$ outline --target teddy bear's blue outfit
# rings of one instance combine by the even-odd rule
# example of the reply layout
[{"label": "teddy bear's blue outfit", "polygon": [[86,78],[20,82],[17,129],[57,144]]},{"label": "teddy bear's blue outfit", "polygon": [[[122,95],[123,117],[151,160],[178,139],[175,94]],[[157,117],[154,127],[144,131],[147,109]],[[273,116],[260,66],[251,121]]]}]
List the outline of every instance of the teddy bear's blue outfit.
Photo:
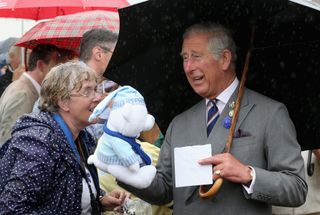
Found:
[{"label": "teddy bear's blue outfit", "polygon": [[112,165],[116,165],[129,166],[137,162],[141,164],[145,164],[150,165],[151,161],[150,157],[140,148],[140,144],[137,143],[133,137],[128,137],[124,136],[118,132],[115,132],[108,129],[105,122],[103,129],[105,133],[101,138],[101,141],[105,144],[99,144],[97,154],[98,159],[104,163],[107,163]]}]

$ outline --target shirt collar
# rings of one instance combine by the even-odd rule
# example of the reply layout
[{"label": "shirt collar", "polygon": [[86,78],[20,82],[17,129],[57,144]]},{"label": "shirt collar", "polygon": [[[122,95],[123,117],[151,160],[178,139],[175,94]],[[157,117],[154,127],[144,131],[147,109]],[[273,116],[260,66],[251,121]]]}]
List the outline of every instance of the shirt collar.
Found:
[{"label": "shirt collar", "polygon": [[[231,84],[215,98],[217,99],[225,105],[229,100],[232,95],[236,89],[239,83],[239,81],[236,77]],[[208,104],[209,100],[210,99],[206,99],[206,104]]]},{"label": "shirt collar", "polygon": [[24,72],[23,75],[30,80],[33,85],[40,96],[41,85],[35,80],[26,72]]},{"label": "shirt collar", "polygon": [[8,68],[9,71],[13,73],[14,71],[14,70],[10,64],[7,64]]}]

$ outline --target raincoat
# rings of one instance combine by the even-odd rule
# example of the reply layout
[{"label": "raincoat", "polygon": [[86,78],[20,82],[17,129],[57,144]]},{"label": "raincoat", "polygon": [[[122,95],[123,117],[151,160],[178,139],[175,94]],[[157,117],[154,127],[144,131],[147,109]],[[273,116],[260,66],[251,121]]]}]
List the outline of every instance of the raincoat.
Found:
[{"label": "raincoat", "polygon": [[[13,127],[12,138],[8,140],[0,150],[0,214],[44,214],[48,215],[53,214],[81,214],[82,177],[79,164],[61,128],[48,112],[42,112],[38,115],[27,114],[21,117]],[[95,145],[93,138],[84,130],[80,132],[79,137],[86,145],[89,155],[93,152]],[[88,166],[98,192],[97,199],[100,194],[97,174],[96,169],[92,166]]]}]

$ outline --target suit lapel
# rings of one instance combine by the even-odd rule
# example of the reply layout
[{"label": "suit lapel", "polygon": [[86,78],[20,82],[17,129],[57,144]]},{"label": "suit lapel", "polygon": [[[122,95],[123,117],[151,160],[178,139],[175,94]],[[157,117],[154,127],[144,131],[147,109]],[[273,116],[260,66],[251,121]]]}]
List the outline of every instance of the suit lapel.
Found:
[{"label": "suit lapel", "polygon": [[201,138],[197,141],[199,141],[197,145],[201,144],[206,144],[207,140],[207,136],[206,127],[207,129],[206,120],[206,104],[204,98],[202,101],[198,103],[194,110],[194,114],[191,115],[194,117],[191,122],[196,122],[191,124],[193,124],[191,131],[198,131],[199,133],[199,138]]},{"label": "suit lapel", "polygon": [[[224,151],[228,136],[230,131],[229,129],[224,127],[223,125],[223,121],[228,115],[231,109],[228,105],[232,102],[235,102],[238,94],[238,87],[237,90],[233,93],[225,107],[222,112],[213,130],[208,139],[208,142],[212,144],[212,154],[222,153]],[[253,106],[255,104],[253,104],[249,102],[248,92],[246,89],[242,98],[240,110],[238,115],[238,119],[236,125],[235,132],[237,131]]]},{"label": "suit lapel", "polygon": [[248,90],[245,90],[244,93],[242,100],[241,107],[239,113],[237,122],[235,130],[235,132],[239,129],[243,121],[247,116],[252,108],[253,108],[254,104],[255,103],[251,103],[248,94]]},{"label": "suit lapel", "polygon": [[190,110],[186,116],[187,118],[185,122],[188,123],[187,126],[188,130],[183,131],[188,133],[186,134],[192,134],[192,143],[190,142],[189,141],[188,145],[202,145],[206,144],[207,140],[206,127],[206,117],[205,100],[202,100],[193,107]]}]

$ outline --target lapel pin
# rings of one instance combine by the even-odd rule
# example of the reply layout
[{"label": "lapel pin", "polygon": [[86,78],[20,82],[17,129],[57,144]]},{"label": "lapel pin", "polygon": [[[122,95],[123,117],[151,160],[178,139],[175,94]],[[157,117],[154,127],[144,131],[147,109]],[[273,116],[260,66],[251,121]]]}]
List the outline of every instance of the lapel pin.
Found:
[{"label": "lapel pin", "polygon": [[232,117],[234,116],[234,112],[235,102],[233,101],[231,102],[230,102],[228,106],[230,110],[228,114],[228,116],[226,116],[223,120],[223,127],[227,129],[230,129],[232,121]]}]

